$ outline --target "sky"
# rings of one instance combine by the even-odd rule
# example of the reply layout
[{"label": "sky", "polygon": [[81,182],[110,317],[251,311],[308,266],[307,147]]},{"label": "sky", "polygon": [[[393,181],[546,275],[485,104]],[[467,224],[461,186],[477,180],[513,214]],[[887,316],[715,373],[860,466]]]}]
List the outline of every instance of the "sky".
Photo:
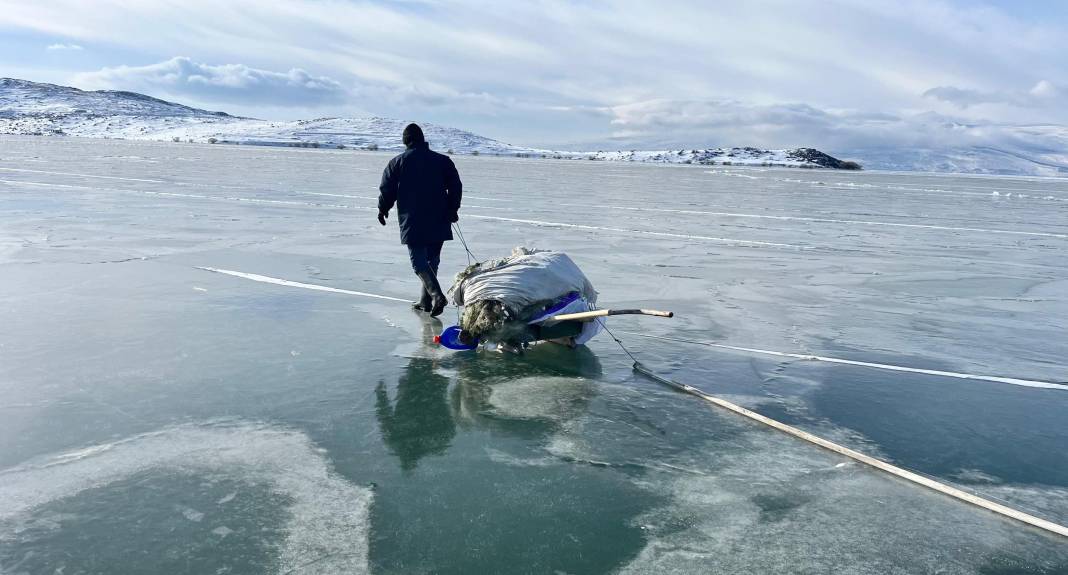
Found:
[{"label": "sky", "polygon": [[1068,2],[931,0],[713,1],[482,1],[229,0],[0,0],[0,76],[97,89],[132,90],[202,108],[267,119],[376,115],[453,126],[513,144],[565,148],[635,149],[748,145],[773,148],[809,146],[827,150],[853,150],[887,145],[936,147],[980,143],[1013,137],[1006,127],[1068,123]]}]

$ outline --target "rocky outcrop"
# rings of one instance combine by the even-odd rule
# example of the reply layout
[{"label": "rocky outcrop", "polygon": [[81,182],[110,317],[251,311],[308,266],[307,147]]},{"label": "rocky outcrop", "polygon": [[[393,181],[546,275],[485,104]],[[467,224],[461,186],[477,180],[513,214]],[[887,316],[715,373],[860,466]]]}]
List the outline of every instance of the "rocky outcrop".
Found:
[{"label": "rocky outcrop", "polygon": [[834,169],[853,170],[859,170],[863,167],[855,161],[844,161],[813,148],[799,148],[787,151],[787,157],[801,163],[814,164],[821,167]]}]

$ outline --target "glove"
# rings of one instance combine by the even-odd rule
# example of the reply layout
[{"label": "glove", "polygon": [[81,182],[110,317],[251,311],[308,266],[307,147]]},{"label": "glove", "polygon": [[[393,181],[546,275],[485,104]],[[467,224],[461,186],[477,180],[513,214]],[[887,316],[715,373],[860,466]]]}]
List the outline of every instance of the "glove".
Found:
[{"label": "glove", "polygon": [[458,212],[452,212],[450,216],[449,221],[452,223],[457,223],[459,219]]},{"label": "glove", "polygon": [[379,211],[377,218],[379,222],[382,226],[386,226],[386,218],[388,217],[388,213],[380,212]]}]

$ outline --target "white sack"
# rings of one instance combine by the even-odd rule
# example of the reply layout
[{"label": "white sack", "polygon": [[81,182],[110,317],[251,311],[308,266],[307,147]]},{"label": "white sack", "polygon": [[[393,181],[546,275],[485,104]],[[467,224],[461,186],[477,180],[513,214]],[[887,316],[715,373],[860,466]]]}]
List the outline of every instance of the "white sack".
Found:
[{"label": "white sack", "polygon": [[482,263],[480,268],[465,276],[461,273],[450,291],[454,305],[460,306],[486,300],[501,301],[512,314],[517,314],[532,304],[556,301],[571,292],[579,292],[591,305],[596,303],[596,292],[590,282],[574,262],[565,253],[550,251],[530,251],[523,248],[516,248],[511,257]]}]

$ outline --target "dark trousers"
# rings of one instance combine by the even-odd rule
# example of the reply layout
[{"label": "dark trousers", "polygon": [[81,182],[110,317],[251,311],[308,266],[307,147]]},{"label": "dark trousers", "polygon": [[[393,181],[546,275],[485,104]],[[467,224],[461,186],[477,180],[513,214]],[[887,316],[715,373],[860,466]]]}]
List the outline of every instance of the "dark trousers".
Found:
[{"label": "dark trousers", "polygon": [[416,274],[426,271],[436,275],[440,262],[440,255],[444,242],[437,242],[429,244],[419,245],[407,244],[412,267]]}]

